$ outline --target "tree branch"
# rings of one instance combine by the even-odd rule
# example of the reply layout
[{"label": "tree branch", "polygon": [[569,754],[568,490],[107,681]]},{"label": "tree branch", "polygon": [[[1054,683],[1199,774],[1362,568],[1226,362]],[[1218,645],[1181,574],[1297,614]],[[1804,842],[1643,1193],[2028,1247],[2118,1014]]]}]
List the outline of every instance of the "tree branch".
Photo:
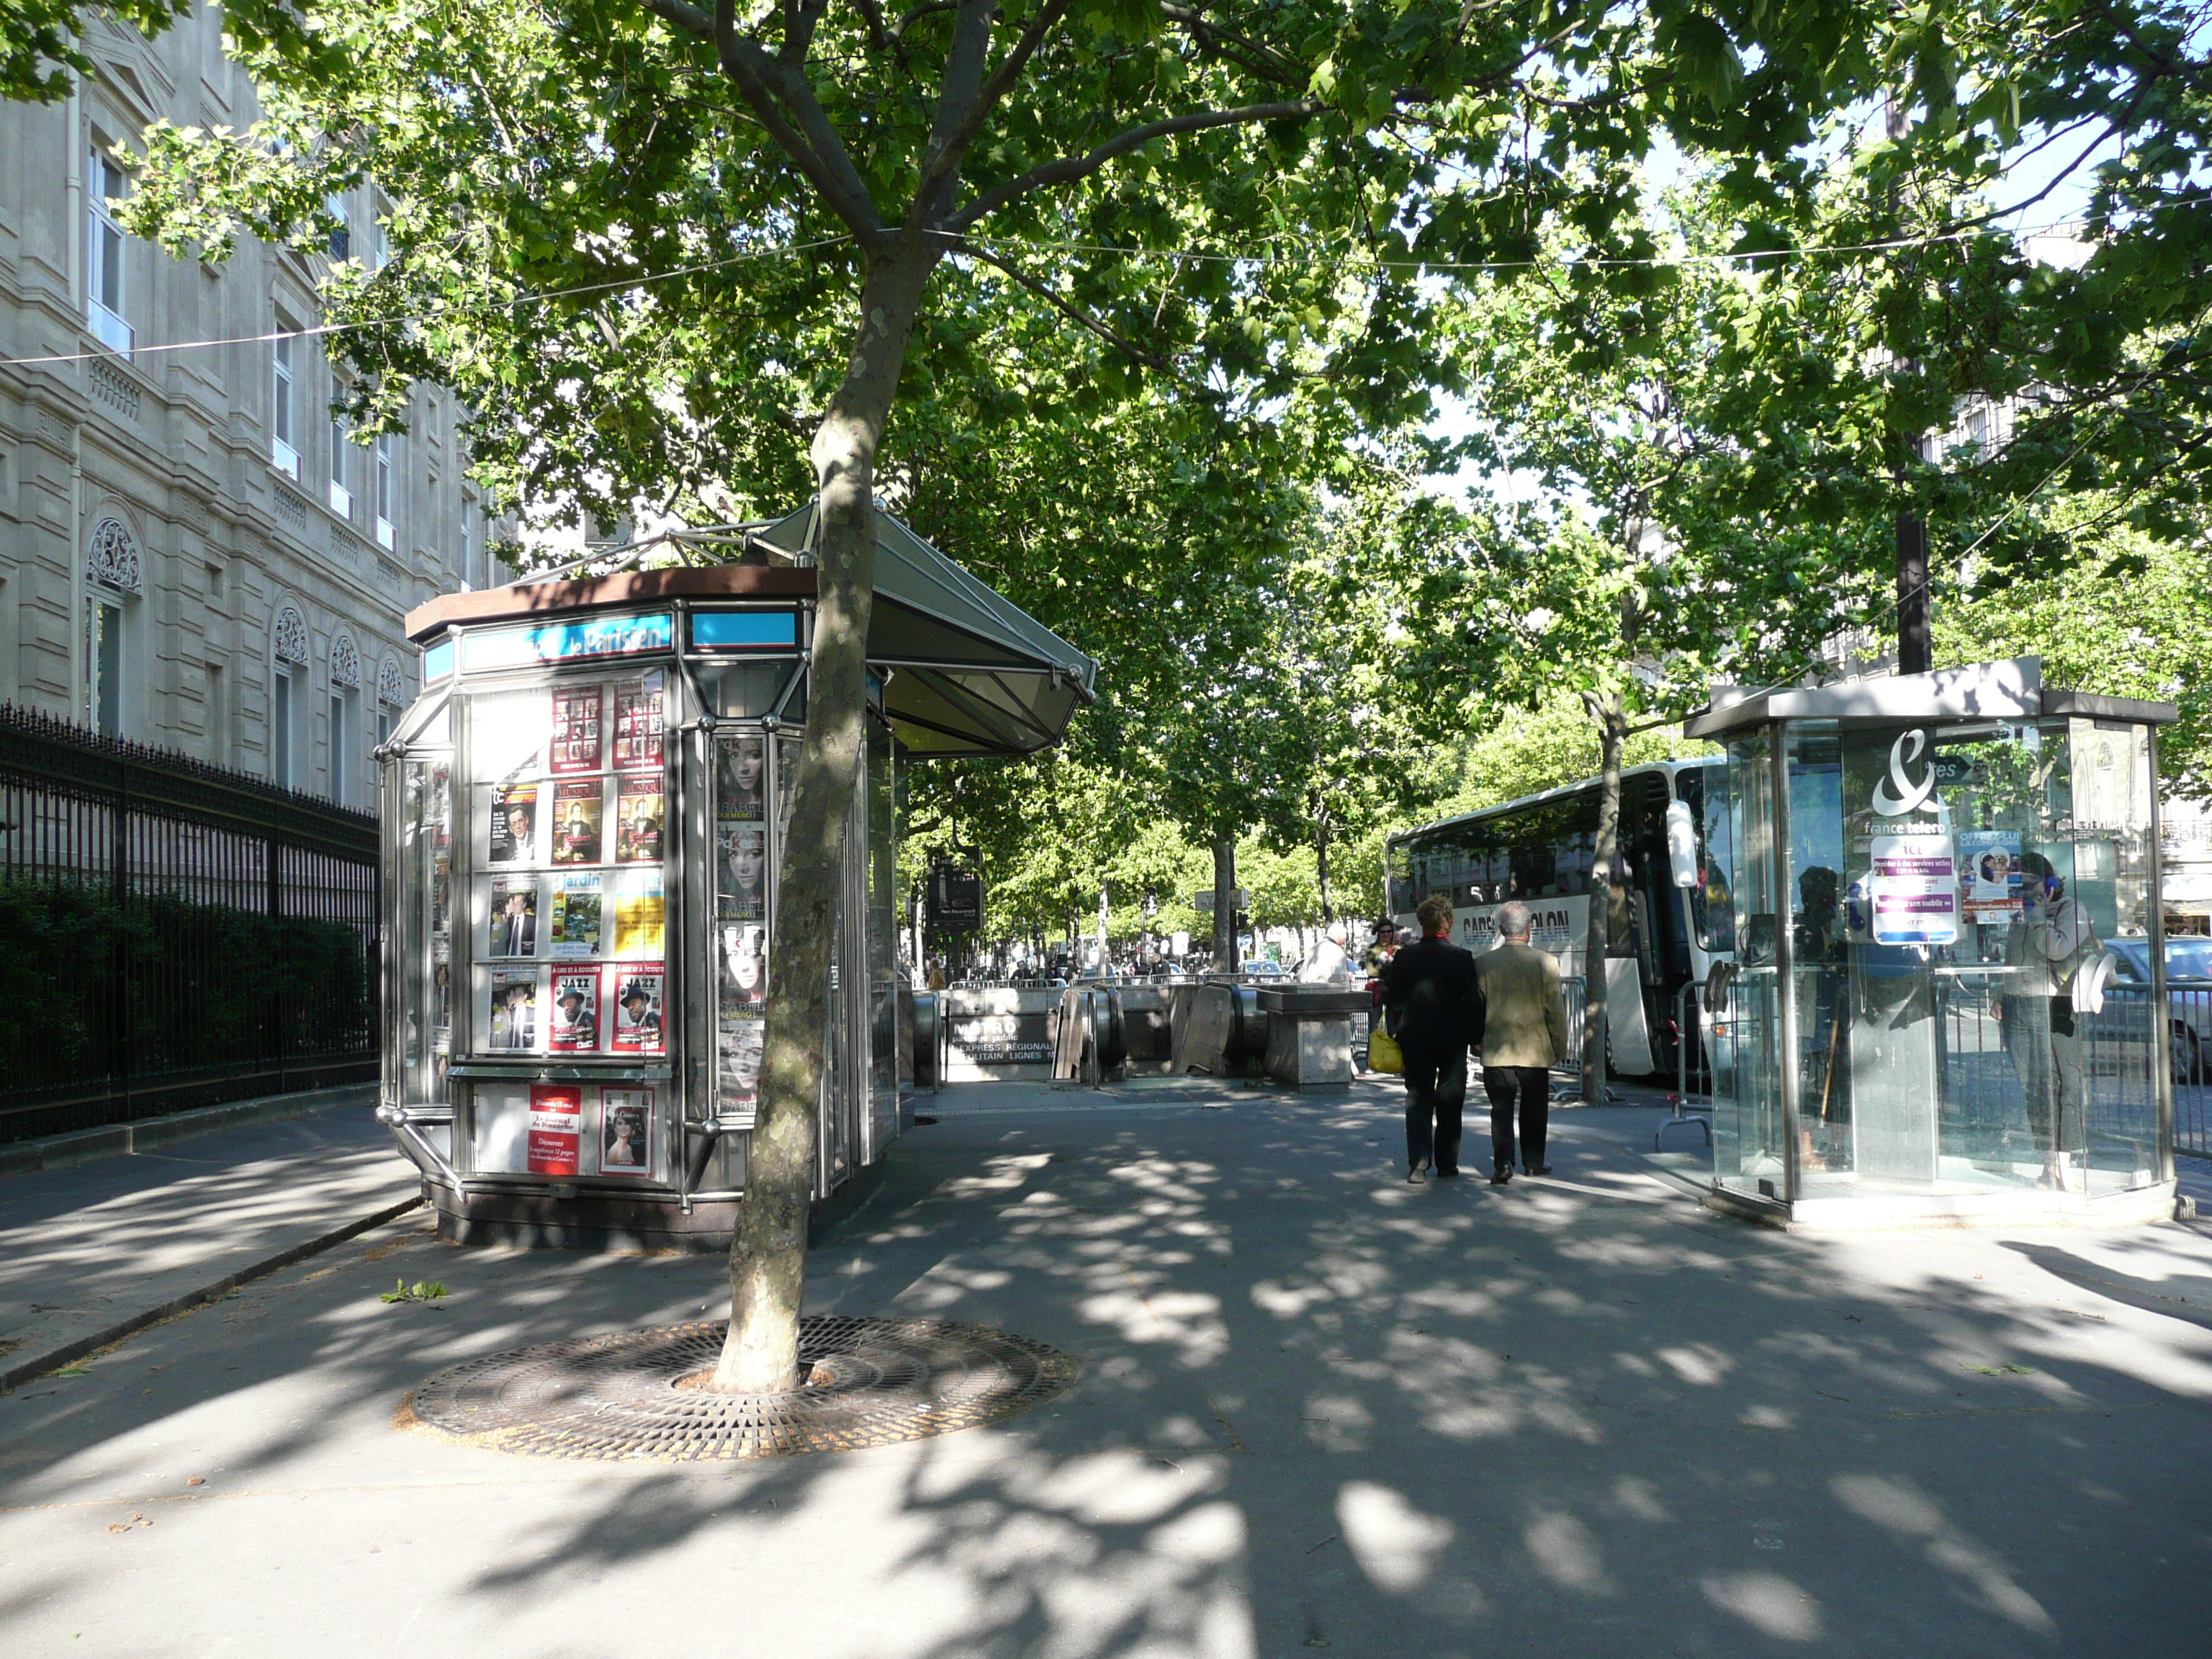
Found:
[{"label": "tree branch", "polygon": [[988,264],[1078,324],[1093,332],[1141,367],[1181,382],[1182,379],[1170,362],[1142,349],[1095,317],[1053,292],[1049,288],[990,250],[963,239],[957,246],[957,250]]},{"label": "tree branch", "polygon": [[[861,177],[803,76],[766,52],[757,43],[738,34],[734,21],[734,0],[716,0],[713,32],[718,56],[725,71],[770,135],[823,198],[824,203],[866,246],[872,246],[885,228]],[[681,0],[646,0],[652,5],[681,4]]]},{"label": "tree branch", "polygon": [[1198,8],[1170,3],[1162,6],[1163,15],[1185,28],[1200,46],[1208,46],[1259,77],[1285,86],[1303,86],[1307,77],[1298,64],[1284,58],[1276,49],[1236,33],[1207,18]]},{"label": "tree branch", "polygon": [[[922,155],[908,224],[917,228],[937,217],[941,206],[947,206],[964,153],[996,100],[983,95],[991,28],[998,10],[998,0],[961,0],[946,59],[932,132]],[[1066,0],[1047,0],[1046,9]]]},{"label": "tree branch", "polygon": [[980,198],[945,222],[945,228],[962,232],[999,208],[1034,190],[1085,178],[1112,160],[1158,137],[1237,125],[1309,117],[1321,112],[1326,107],[1319,100],[1306,100],[1246,106],[1233,110],[1201,112],[1160,120],[1126,131],[1082,156],[1065,157],[1022,174]]},{"label": "tree branch", "polygon": [[876,0],[854,0],[854,3],[866,27],[872,47],[878,52],[889,52],[891,48],[886,33],[883,15]]}]

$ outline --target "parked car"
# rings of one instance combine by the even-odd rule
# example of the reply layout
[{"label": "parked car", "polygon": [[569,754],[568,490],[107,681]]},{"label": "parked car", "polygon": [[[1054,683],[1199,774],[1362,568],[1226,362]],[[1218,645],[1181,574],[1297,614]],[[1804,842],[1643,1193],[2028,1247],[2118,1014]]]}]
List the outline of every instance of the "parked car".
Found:
[{"label": "parked car", "polygon": [[1288,972],[1280,963],[1268,957],[1253,957],[1241,963],[1241,971],[1249,978],[1270,978],[1288,977]]},{"label": "parked car", "polygon": [[[2165,945],[2170,1064],[2174,1085],[2184,1085],[2205,1081],[2204,1055],[2212,1047],[2212,938],[2167,936]],[[2150,978],[2148,939],[2130,939],[2107,943],[2106,951],[2113,963],[2109,988],[2148,987]],[[2138,989],[2135,995],[2148,995],[2147,989]]]}]

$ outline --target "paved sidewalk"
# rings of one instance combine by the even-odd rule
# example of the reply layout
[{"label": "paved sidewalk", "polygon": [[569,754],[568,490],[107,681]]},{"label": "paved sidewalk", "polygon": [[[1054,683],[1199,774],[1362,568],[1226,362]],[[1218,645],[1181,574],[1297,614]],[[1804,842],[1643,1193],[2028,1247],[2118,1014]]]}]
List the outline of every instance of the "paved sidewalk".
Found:
[{"label": "paved sidewalk", "polygon": [[138,1322],[163,1316],[202,1291],[226,1290],[229,1280],[356,1227],[387,1219],[420,1192],[420,1177],[393,1146],[358,1089],[337,1091],[349,1104],[204,1135],[153,1151],[0,1178],[0,1377],[11,1388],[50,1366],[67,1363]]},{"label": "paved sidewalk", "polygon": [[[413,1215],[0,1401],[0,1652],[113,1655],[464,1653],[605,1659],[669,1652],[804,1653],[811,1659],[1391,1659],[1504,1654],[1571,1659],[1789,1654],[1868,1659],[2170,1655],[2201,1650],[2212,1620],[2212,1226],[1803,1237],[1743,1225],[1708,1212],[1643,1157],[1657,1112],[1625,1106],[1559,1113],[1548,1181],[1404,1184],[1398,1092],[1384,1084],[1300,1098],[1212,1085],[1095,1096],[1001,1085],[948,1091],[897,1151],[885,1191],[811,1257],[809,1308],[999,1323],[1076,1354],[1083,1377],[1051,1405],[994,1428],[854,1453],[732,1465],[598,1464],[523,1458],[394,1431],[405,1393],[454,1363],[534,1342],[720,1314],[726,1281],[716,1261],[452,1248]],[[381,1304],[395,1273],[450,1287],[435,1304]],[[1463,1158],[1487,1161],[1479,1121]]]}]

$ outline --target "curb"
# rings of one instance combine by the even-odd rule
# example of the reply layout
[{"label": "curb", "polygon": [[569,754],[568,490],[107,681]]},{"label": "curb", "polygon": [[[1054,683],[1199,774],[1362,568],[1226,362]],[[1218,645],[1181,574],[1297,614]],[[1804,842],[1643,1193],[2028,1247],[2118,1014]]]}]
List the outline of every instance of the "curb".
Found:
[{"label": "curb", "polygon": [[106,1157],[148,1152],[204,1135],[360,1104],[374,1104],[377,1085],[364,1083],[282,1094],[215,1105],[123,1124],[103,1127],[0,1146],[0,1177],[74,1166]]},{"label": "curb", "polygon": [[352,1239],[422,1206],[419,1193],[331,1231],[286,1249],[150,1309],[143,1310],[103,1328],[15,1363],[0,1373],[0,1395],[9,1394],[25,1382],[70,1364],[156,1323],[223,1296],[233,1289]]}]

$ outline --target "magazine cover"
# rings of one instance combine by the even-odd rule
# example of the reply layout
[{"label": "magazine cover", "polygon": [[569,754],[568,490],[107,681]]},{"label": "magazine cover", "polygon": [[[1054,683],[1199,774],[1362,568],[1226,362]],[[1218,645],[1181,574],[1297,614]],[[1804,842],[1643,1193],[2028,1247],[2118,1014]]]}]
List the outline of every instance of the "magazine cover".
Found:
[{"label": "magazine cover", "polygon": [[439,763],[431,768],[428,809],[434,829],[434,847],[436,853],[441,859],[449,854],[451,815],[451,769],[449,764]]},{"label": "magazine cover", "polygon": [[623,777],[618,783],[616,861],[659,863],[662,858],[663,790],[661,775],[657,772],[648,775]]},{"label": "magazine cover", "polygon": [[614,767],[617,769],[662,767],[664,757],[663,672],[656,670],[638,679],[617,682],[614,689]]},{"label": "magazine cover", "polygon": [[757,1109],[759,1078],[764,1054],[764,1020],[757,1017],[743,1016],[721,1021],[719,1035],[720,1072],[719,1093],[721,1116],[739,1120],[741,1127],[749,1127]]},{"label": "magazine cover", "polygon": [[587,1053],[598,1050],[599,972],[595,966],[575,969],[555,969],[552,978],[551,1004],[548,1022],[548,1051],[556,1053]]},{"label": "magazine cover", "polygon": [[665,915],[661,871],[657,869],[622,871],[616,877],[614,943],[612,955],[625,958],[661,958],[665,952]]},{"label": "magazine cover", "polygon": [[661,963],[651,963],[611,969],[613,1027],[610,1047],[612,1052],[626,1054],[658,1054],[663,1051],[665,973]]},{"label": "magazine cover", "polygon": [[765,739],[757,735],[745,735],[716,746],[716,817],[726,822],[757,821],[764,819]]},{"label": "magazine cover", "polygon": [[581,1089],[574,1084],[537,1084],[531,1086],[527,1142],[528,1172],[534,1174],[573,1176],[578,1173],[581,1120]]},{"label": "magazine cover", "polygon": [[434,934],[445,934],[449,931],[451,923],[451,879],[449,867],[445,860],[440,860],[433,875],[430,930]]},{"label": "magazine cover", "polygon": [[767,992],[767,942],[764,925],[723,924],[720,929],[721,945],[721,1006],[726,1013],[740,1007],[757,1009],[764,1003]]},{"label": "magazine cover", "polygon": [[763,825],[718,823],[716,858],[717,915],[721,919],[737,921],[761,920],[765,917],[765,830]]},{"label": "magazine cover", "polygon": [[603,1089],[599,1170],[602,1175],[647,1175],[652,1169],[652,1130],[653,1093],[650,1088],[608,1086]]},{"label": "magazine cover", "polygon": [[493,864],[526,864],[534,860],[537,784],[507,785],[495,789],[490,807],[489,858]]},{"label": "magazine cover", "polygon": [[562,876],[553,896],[552,928],[550,955],[555,957],[573,958],[599,957],[603,936],[603,878],[597,873]]},{"label": "magazine cover", "polygon": [[556,688],[551,696],[550,770],[556,774],[596,771],[602,766],[601,687],[593,684]]},{"label": "magazine cover", "polygon": [[598,779],[557,782],[554,792],[551,860],[556,864],[596,864],[601,861],[603,787]]},{"label": "magazine cover", "polygon": [[538,977],[534,969],[495,969],[490,971],[486,1023],[489,1049],[509,1052],[534,1052],[537,1047],[536,1009]]},{"label": "magazine cover", "polygon": [[537,955],[538,878],[531,875],[496,875],[490,878],[486,955],[495,957],[530,957]]}]

